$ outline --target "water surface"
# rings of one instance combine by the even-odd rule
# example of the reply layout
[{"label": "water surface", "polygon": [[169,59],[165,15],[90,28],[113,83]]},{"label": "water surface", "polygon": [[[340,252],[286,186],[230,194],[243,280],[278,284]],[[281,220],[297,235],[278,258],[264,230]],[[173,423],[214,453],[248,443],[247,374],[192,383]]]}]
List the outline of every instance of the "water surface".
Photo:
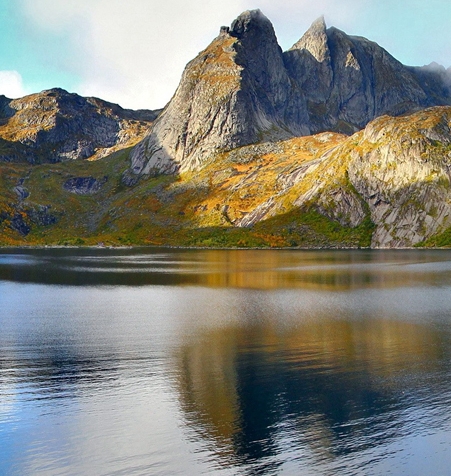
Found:
[{"label": "water surface", "polygon": [[150,249],[110,250],[0,250],[0,474],[13,475],[134,475],[200,474],[237,475],[342,475],[446,475],[451,464],[451,325],[451,251],[207,251]]}]

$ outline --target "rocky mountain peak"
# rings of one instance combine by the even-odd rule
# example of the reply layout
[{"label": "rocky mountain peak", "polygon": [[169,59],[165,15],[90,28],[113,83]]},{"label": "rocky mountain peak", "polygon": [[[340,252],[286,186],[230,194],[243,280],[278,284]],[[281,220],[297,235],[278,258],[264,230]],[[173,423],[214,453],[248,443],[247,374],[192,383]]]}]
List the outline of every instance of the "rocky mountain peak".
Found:
[{"label": "rocky mountain peak", "polygon": [[330,60],[330,52],[328,46],[328,40],[324,16],[322,16],[316,20],[298,42],[294,44],[290,50],[304,50],[308,52],[319,62]]},{"label": "rocky mountain peak", "polygon": [[279,138],[309,133],[306,109],[300,90],[293,91],[289,75],[285,67],[282,53],[271,22],[258,10],[251,10],[243,13],[233,22],[230,28],[221,27],[219,36],[186,67],[175,95],[150,130],[149,136],[133,150],[131,157],[132,163],[131,173],[137,174],[172,173],[200,168],[220,150],[227,150],[261,140],[268,136]]},{"label": "rocky mountain peak", "polygon": [[258,34],[256,35],[266,34],[275,35],[272,23],[270,21],[258,8],[254,10],[247,10],[237,17],[232,23],[230,29],[230,35],[243,40],[247,35]]},{"label": "rocky mountain peak", "polygon": [[[266,50],[276,49],[278,54],[283,53],[277,41],[276,33],[272,24],[266,16],[259,10],[247,10],[240,15],[232,24],[229,31],[230,36],[238,39],[240,46],[246,50],[246,54],[249,55],[251,51]],[[269,55],[273,52],[268,51]]]},{"label": "rocky mountain peak", "polygon": [[130,172],[134,174],[174,173],[202,168],[219,153],[252,143],[328,131],[351,134],[363,128],[373,119],[384,114],[400,115],[430,106],[451,104],[451,98],[446,73],[435,68],[409,68],[403,65],[377,44],[361,37],[351,36],[333,27],[327,28],[324,18],[320,17],[291,49],[283,53],[279,45],[271,21],[259,10],[244,11],[229,27],[222,27],[219,36],[186,67],[174,97],[151,128],[148,137],[134,149],[131,155],[132,164]]}]

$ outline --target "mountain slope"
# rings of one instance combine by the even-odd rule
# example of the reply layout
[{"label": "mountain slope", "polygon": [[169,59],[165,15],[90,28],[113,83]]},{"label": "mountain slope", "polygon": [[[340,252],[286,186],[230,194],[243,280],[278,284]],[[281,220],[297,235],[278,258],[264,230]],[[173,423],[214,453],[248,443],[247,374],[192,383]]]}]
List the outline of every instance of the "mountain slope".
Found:
[{"label": "mountain slope", "polygon": [[128,166],[129,154],[126,149],[100,161],[71,161],[58,164],[0,164],[0,186],[3,192],[0,198],[0,234],[3,244],[144,244],[206,246],[402,247],[425,244],[451,244],[451,107],[435,107],[403,117],[382,116],[369,123],[365,129],[351,136],[327,132],[319,134],[245,146],[219,154],[199,171],[159,176],[140,181],[131,187],[122,184],[121,176]]},{"label": "mountain slope", "polygon": [[143,136],[159,111],[138,111],[124,110],[120,106],[95,98],[86,98],[57,88],[13,100],[0,96],[0,161],[39,163],[91,158],[96,159],[104,156],[119,148],[133,145]]},{"label": "mountain slope", "polygon": [[329,131],[351,134],[361,129],[370,121],[383,114],[400,115],[427,107],[451,104],[448,74],[438,69],[410,68],[403,65],[377,44],[360,37],[349,36],[334,27],[327,29],[323,19],[319,19],[289,51],[282,53],[270,21],[258,10],[244,12],[233,22],[231,28],[223,27],[219,36],[187,66],[175,95],[151,129],[148,136],[132,151],[129,175],[150,175],[200,169],[218,152],[269,139],[278,139]]},{"label": "mountain slope", "polygon": [[129,111],[99,99],[85,98],[56,89],[14,100],[0,97],[0,245],[94,245],[100,243],[116,245],[355,247],[451,246],[451,111],[449,91],[449,71],[435,65],[419,68],[405,67],[376,44],[326,26],[320,18],[288,52],[282,53],[269,20],[258,11],[247,11],[228,27],[187,66],[175,95],[163,111]]}]

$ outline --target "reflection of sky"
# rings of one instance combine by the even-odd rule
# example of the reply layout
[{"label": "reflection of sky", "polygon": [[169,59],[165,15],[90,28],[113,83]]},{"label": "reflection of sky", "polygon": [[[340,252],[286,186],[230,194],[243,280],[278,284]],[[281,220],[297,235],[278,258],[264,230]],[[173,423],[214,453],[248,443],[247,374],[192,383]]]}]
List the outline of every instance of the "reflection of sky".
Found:
[{"label": "reflection of sky", "polygon": [[[0,285],[2,293],[1,340],[3,349],[10,348],[11,352],[1,356],[2,363],[16,369],[21,378],[8,382],[2,377],[1,393],[5,412],[2,453],[14,462],[23,461],[28,466],[17,469],[16,474],[31,474],[48,469],[57,472],[58,465],[76,467],[74,474],[91,474],[95,466],[100,474],[105,457],[118,467],[126,465],[131,456],[148,460],[150,448],[155,447],[155,465],[159,466],[157,455],[165,446],[175,453],[175,447],[181,439],[176,421],[166,422],[168,415],[177,415],[165,381],[161,377],[162,342],[170,344],[167,326],[171,324],[162,311],[169,303],[170,292],[160,293],[157,287],[150,292],[135,292],[131,289],[114,289],[76,288],[7,284]],[[38,369],[25,375],[20,370],[24,367]],[[156,327],[155,320],[161,315],[162,319]],[[23,448],[28,448],[27,458],[23,454]],[[116,403],[120,393],[120,406]]]},{"label": "reflection of sky", "polygon": [[[198,474],[215,470],[222,474],[249,474],[261,467],[264,474],[314,474],[323,473],[352,474],[350,467],[365,474],[384,474],[387,467],[397,468],[394,474],[421,474],[420,454],[439,475],[444,461],[431,461],[434,450],[451,462],[442,448],[450,448],[450,413],[448,407],[450,388],[449,286],[429,279],[414,286],[408,277],[406,286],[355,288],[331,292],[316,288],[251,289],[210,286],[65,286],[41,285],[0,281],[0,441],[3,459],[0,470],[14,474],[63,473],[68,467],[74,475],[118,472],[144,474]],[[266,262],[255,254],[267,270],[280,260]],[[242,263],[256,274],[259,266]]]}]

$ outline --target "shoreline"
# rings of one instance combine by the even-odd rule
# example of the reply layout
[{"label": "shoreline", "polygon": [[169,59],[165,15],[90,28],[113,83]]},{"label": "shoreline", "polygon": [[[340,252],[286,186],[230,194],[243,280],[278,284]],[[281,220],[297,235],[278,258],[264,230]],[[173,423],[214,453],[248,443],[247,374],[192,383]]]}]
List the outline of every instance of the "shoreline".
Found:
[{"label": "shoreline", "polygon": [[39,249],[46,249],[50,250],[63,249],[92,250],[119,250],[142,249],[157,249],[180,250],[200,250],[229,251],[238,250],[243,251],[247,250],[254,251],[260,250],[265,251],[281,251],[285,250],[290,251],[362,251],[392,251],[415,250],[450,250],[451,247],[417,247],[413,246],[409,247],[385,248],[361,247],[216,247],[194,246],[155,245],[135,245],[123,246],[106,245],[102,246],[98,245],[90,245],[86,246],[74,245],[5,245],[7,246],[0,245],[0,251],[5,250],[30,249],[28,250]]}]

